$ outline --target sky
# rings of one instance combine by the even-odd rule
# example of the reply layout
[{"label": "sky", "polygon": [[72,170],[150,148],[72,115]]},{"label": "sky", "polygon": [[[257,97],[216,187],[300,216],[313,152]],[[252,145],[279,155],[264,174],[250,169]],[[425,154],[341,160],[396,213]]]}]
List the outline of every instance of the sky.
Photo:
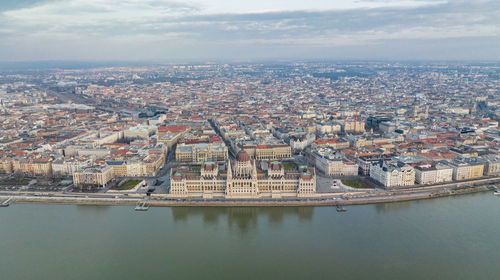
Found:
[{"label": "sky", "polygon": [[0,61],[76,60],[81,61],[250,61],[271,59],[288,60],[320,59],[393,60],[463,60],[500,61],[500,1],[478,0],[271,0],[198,0],[181,1],[161,0],[0,0]]}]

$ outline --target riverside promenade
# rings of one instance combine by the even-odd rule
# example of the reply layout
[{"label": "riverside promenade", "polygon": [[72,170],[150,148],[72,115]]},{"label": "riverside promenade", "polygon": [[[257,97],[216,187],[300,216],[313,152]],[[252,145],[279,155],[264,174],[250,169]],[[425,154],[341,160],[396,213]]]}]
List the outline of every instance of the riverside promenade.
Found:
[{"label": "riverside promenade", "polygon": [[456,183],[452,183],[423,187],[416,187],[404,189],[395,189],[389,190],[379,189],[375,192],[362,190],[349,192],[321,193],[314,197],[304,198],[262,199],[223,199],[179,198],[172,197],[167,194],[153,194],[150,198],[142,194],[120,194],[94,193],[90,194],[56,193],[47,193],[35,195],[28,192],[0,192],[0,202],[11,198],[11,203],[41,203],[87,205],[134,205],[139,201],[147,200],[148,206],[317,206],[356,205],[417,200],[487,191],[493,190],[500,181],[500,177],[496,177]]}]

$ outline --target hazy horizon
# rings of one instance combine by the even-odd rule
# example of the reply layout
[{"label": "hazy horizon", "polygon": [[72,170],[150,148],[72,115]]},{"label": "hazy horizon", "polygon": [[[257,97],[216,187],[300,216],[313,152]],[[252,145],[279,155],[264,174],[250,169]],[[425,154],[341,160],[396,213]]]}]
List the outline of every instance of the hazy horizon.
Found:
[{"label": "hazy horizon", "polygon": [[251,2],[210,0],[177,1],[156,0],[4,0],[0,12],[0,62],[68,61],[91,62],[141,62],[152,61],[171,62],[232,61],[249,62],[275,60],[343,60],[420,61],[500,61],[500,2],[487,0],[473,1],[451,0],[447,1],[421,0],[396,1],[392,0],[344,0],[330,1],[322,0],[307,2],[294,0],[256,1]]}]

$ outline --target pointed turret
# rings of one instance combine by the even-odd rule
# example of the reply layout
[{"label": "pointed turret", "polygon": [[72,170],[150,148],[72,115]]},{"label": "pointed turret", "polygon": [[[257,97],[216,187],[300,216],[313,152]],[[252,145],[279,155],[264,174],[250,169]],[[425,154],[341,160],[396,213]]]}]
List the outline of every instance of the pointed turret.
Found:
[{"label": "pointed turret", "polygon": [[230,179],[232,179],[232,173],[231,160],[228,159],[227,162],[228,162],[227,169],[227,177],[228,181]]},{"label": "pointed turret", "polygon": [[252,171],[251,177],[253,178],[257,178],[256,162],[254,158],[253,162]]}]

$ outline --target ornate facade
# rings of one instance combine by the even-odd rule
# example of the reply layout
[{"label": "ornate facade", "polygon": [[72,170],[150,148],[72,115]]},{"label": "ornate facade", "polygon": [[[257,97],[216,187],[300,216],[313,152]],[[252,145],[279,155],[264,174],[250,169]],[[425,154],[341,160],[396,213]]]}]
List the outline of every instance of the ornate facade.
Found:
[{"label": "ornate facade", "polygon": [[388,161],[384,161],[382,160],[378,162],[371,165],[370,172],[370,177],[383,185],[387,188],[394,187],[407,186],[411,186],[415,184],[415,172],[414,168],[407,164],[396,162]]},{"label": "ornate facade", "polygon": [[73,173],[73,180],[75,187],[83,189],[85,188],[90,189],[94,187],[102,188],[108,185],[108,184],[114,177],[113,170],[111,166],[93,166],[85,168],[80,171]]},{"label": "ornate facade", "polygon": [[215,196],[223,196],[227,198],[250,198],[271,197],[278,198],[282,196],[308,196],[316,193],[316,177],[314,169],[306,166],[287,165],[287,170],[282,162],[276,161],[271,162],[251,160],[248,154],[244,151],[240,151],[235,162],[227,160],[225,165],[219,165],[214,162],[204,162],[201,166],[197,165],[193,166],[182,166],[171,169],[171,194],[182,197],[193,196],[202,196],[208,198]]}]

